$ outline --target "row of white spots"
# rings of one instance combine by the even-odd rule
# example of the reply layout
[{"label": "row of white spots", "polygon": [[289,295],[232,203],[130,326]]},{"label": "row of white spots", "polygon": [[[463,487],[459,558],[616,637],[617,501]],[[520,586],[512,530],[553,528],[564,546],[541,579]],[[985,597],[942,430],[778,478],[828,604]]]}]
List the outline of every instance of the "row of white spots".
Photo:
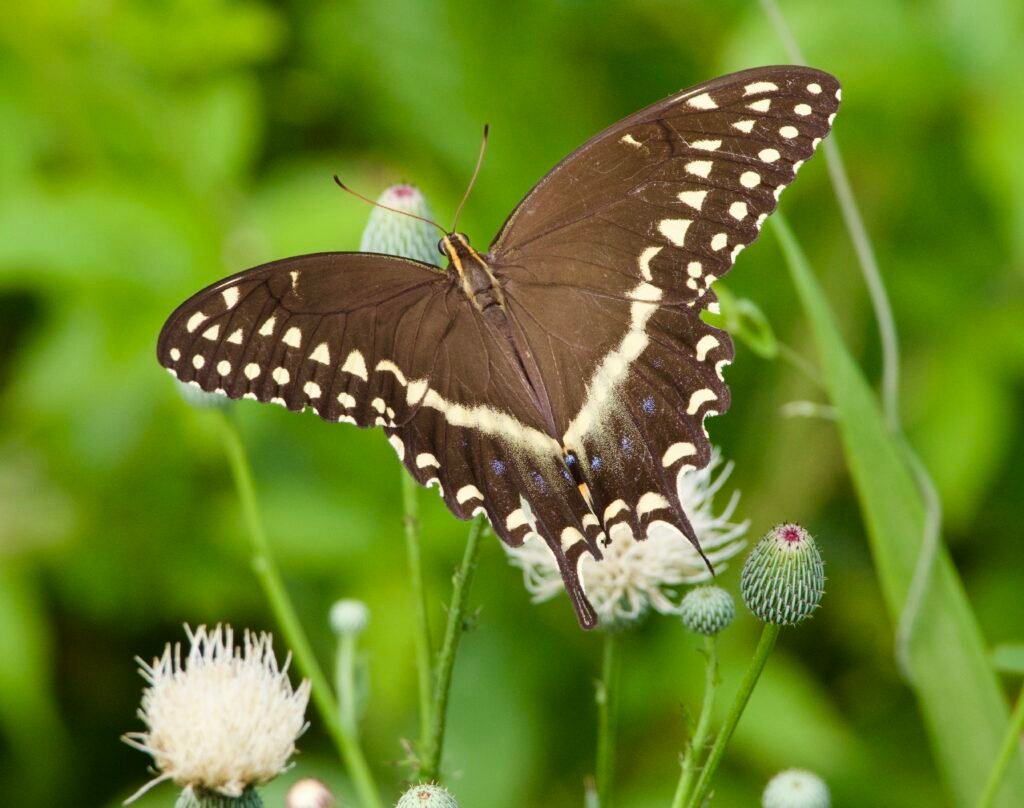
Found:
[{"label": "row of white spots", "polygon": [[703,362],[710,351],[719,346],[720,342],[713,334],[706,334],[697,343],[695,347],[697,361]]},{"label": "row of white spots", "polygon": [[667,468],[682,459],[696,454],[696,448],[692,443],[686,442],[678,442],[671,445],[663,456],[662,461],[664,467]]},{"label": "row of white spots", "polygon": [[704,160],[700,161],[693,161],[686,164],[685,169],[688,173],[705,179],[708,177],[713,166],[713,162],[708,160]]},{"label": "row of white spots", "polygon": [[699,211],[701,210],[708,192],[707,190],[700,190],[698,191],[684,191],[677,194],[678,200]]},{"label": "row of white spots", "polygon": [[688,143],[690,147],[697,150],[710,151],[716,151],[722,146],[722,140],[699,140]]},{"label": "row of white spots", "polygon": [[638,142],[631,134],[627,134],[620,138],[620,142],[638,148],[642,147],[642,143]]},{"label": "row of white spots", "polygon": [[744,89],[744,95],[749,95],[766,92],[771,92],[778,91],[778,86],[772,82],[764,81],[760,81],[746,85]]},{"label": "row of white spots", "polygon": [[651,260],[663,249],[660,245],[644,248],[639,258],[639,267],[643,278],[648,281],[652,280],[652,275],[650,265]]},{"label": "row of white spots", "polygon": [[658,510],[666,509],[670,507],[669,501],[663,496],[656,492],[647,492],[640,497],[636,507],[636,512],[638,516],[642,516],[648,513]]},{"label": "row of white spots", "polygon": [[716,394],[711,390],[707,388],[703,388],[696,391],[691,395],[687,409],[687,414],[691,415],[695,414],[703,404],[712,401],[717,400]]},{"label": "row of white spots", "polygon": [[688,228],[692,224],[692,220],[680,219],[665,219],[660,221],[658,227],[660,233],[677,246],[683,246]]}]

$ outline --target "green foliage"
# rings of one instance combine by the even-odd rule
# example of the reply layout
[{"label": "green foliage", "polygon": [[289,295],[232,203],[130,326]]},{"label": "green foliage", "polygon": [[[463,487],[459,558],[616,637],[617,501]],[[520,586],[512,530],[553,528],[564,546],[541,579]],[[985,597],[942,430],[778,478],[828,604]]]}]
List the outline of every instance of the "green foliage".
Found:
[{"label": "green foliage", "polygon": [[[550,166],[599,128],[672,91],[734,68],[782,61],[784,55],[756,3],[526,1],[515,4],[400,2],[55,2],[0,5],[0,796],[24,806],[63,804],[72,781],[83,805],[116,805],[146,778],[143,759],[116,740],[133,727],[140,686],[131,657],[155,654],[185,621],[273,627],[251,569],[241,518],[213,415],[189,409],[153,358],[155,338],[164,317],[190,292],[228,273],[287,254],[355,248],[370,211],[332,185],[333,173],[370,197],[403,179],[425,190],[442,222],[450,219],[472,168],[483,122],[491,123],[490,151],[462,221],[476,244],[484,244],[517,200]],[[883,268],[902,336],[904,423],[942,495],[950,553],[935,581],[946,587],[955,562],[987,644],[1021,643],[1019,525],[1022,520],[1024,333],[1024,194],[1021,5],[1011,1],[840,4],[793,0],[784,7],[810,60],[844,80],[844,104],[836,129]],[[712,438],[734,459],[743,515],[761,530],[783,519],[798,519],[820,536],[829,571],[827,608],[780,641],[715,779],[717,802],[756,805],[761,784],[782,767],[807,766],[828,780],[836,804],[905,808],[949,802],[943,782],[964,802],[963,772],[984,762],[980,740],[960,769],[949,754],[932,755],[934,737],[965,744],[1003,708],[993,682],[974,692],[983,645],[972,627],[965,648],[948,639],[933,673],[951,690],[949,719],[921,711],[893,664],[891,611],[903,593],[874,571],[891,531],[918,537],[916,505],[863,525],[833,423],[777,415],[788,400],[822,398],[816,386],[754,341],[738,344],[730,415],[709,421]],[[323,664],[335,648],[326,613],[339,596],[365,600],[374,617],[363,636],[372,684],[361,739],[389,802],[398,798],[398,737],[415,738],[417,687],[397,462],[382,436],[243,402],[234,411],[253,463],[268,533],[303,624]],[[491,538],[484,541],[471,601],[482,606],[478,629],[465,636],[455,671],[445,754],[465,806],[579,805],[580,783],[593,767],[592,681],[599,666],[599,638],[581,634],[565,601],[534,607]],[[686,735],[679,700],[693,706],[703,677],[697,643],[669,619],[623,639],[617,783],[619,805],[664,808],[671,796]],[[781,202],[818,273],[838,328],[870,379],[877,377],[875,326],[818,157]],[[744,252],[728,282],[736,300],[751,300],[777,343],[810,357],[808,325],[771,238]],[[423,495],[423,555],[435,638],[466,534],[433,495]],[[313,723],[293,776],[318,776],[355,804],[322,725]],[[722,689],[735,688],[754,642],[755,622],[742,614],[720,640]],[[893,459],[881,449],[859,466],[857,485]],[[139,800],[143,807],[169,804],[169,786]],[[283,805],[283,780],[263,791],[267,805]],[[914,551],[909,541],[890,552],[902,565]],[[961,605],[951,626],[965,630]],[[735,569],[721,583],[735,592]]]}]

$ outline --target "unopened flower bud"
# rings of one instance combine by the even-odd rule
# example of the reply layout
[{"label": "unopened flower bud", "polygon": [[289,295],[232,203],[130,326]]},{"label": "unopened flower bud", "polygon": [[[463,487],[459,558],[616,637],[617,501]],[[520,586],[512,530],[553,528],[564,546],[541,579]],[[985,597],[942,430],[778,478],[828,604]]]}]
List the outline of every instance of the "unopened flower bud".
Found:
[{"label": "unopened flower bud", "polygon": [[396,808],[459,808],[458,803],[449,791],[438,785],[432,784],[420,784],[412,787],[405,792],[397,803]]},{"label": "unopened flower bud", "polygon": [[735,617],[735,608],[732,596],[722,588],[710,585],[694,587],[683,599],[680,605],[680,615],[683,623],[690,631],[705,635],[714,635],[725,629]]},{"label": "unopened flower bud", "polygon": [[741,575],[741,590],[744,601],[751,612],[764,622],[780,625],[793,625],[807,618],[818,606],[823,595],[825,578],[823,561],[813,538],[801,525],[786,523],[774,528],[759,541],[746,560]]},{"label": "unopened flower bud", "polygon": [[334,603],[330,610],[329,619],[332,629],[338,634],[359,634],[367,627],[370,617],[370,610],[364,602],[354,599],[341,599]]},{"label": "unopened flower bud", "polygon": [[322,781],[314,778],[303,778],[292,785],[287,793],[286,802],[286,808],[335,808],[336,804],[332,793]]},{"label": "unopened flower bud", "polygon": [[[437,249],[438,233],[426,222],[375,206],[371,213],[360,243],[360,250],[408,258],[439,266],[440,256]],[[397,184],[388,188],[377,200],[380,205],[407,212],[426,219],[432,219],[433,215],[425,197],[416,187],[405,184]]]},{"label": "unopened flower bud", "polygon": [[789,769],[778,774],[767,784],[762,797],[762,808],[830,808],[830,793],[824,781],[814,773],[799,769]]}]

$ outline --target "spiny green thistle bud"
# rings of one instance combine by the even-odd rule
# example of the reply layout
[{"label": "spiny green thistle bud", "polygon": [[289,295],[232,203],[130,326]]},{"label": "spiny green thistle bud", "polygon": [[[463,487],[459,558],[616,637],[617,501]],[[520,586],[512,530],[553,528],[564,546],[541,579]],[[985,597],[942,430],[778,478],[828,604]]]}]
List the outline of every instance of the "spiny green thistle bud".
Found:
[{"label": "spiny green thistle bud", "polygon": [[760,540],[746,560],[741,575],[741,592],[748,609],[763,622],[780,625],[793,625],[807,618],[820,603],[824,590],[825,579],[823,561],[812,536],[800,525],[789,523],[776,526]]},{"label": "spiny green thistle bud", "polygon": [[422,784],[414,786],[405,792],[397,803],[396,808],[459,808],[457,801],[447,790],[437,784]]},{"label": "spiny green thistle bud", "polygon": [[263,808],[263,802],[256,790],[252,788],[248,788],[238,797],[227,796],[213,791],[188,786],[184,789],[175,804],[175,808]]},{"label": "spiny green thistle bud", "polygon": [[[440,256],[437,249],[438,236],[434,229],[425,222],[375,206],[371,213],[360,243],[360,250],[408,258],[435,265],[440,265]],[[424,195],[416,187],[399,183],[388,188],[377,200],[380,205],[403,211],[431,220],[433,215]]]},{"label": "spiny green thistle bud", "polygon": [[710,585],[693,588],[682,600],[680,606],[680,615],[683,623],[690,631],[705,635],[714,635],[725,629],[735,617],[735,608],[732,596],[722,588]]},{"label": "spiny green thistle bud", "polygon": [[370,618],[370,610],[364,602],[356,599],[341,599],[334,603],[330,610],[329,619],[332,628],[336,634],[358,634],[365,630]]},{"label": "spiny green thistle bud", "polygon": [[797,769],[790,769],[777,774],[767,785],[762,797],[762,808],[830,808],[830,793],[824,781],[813,772]]}]

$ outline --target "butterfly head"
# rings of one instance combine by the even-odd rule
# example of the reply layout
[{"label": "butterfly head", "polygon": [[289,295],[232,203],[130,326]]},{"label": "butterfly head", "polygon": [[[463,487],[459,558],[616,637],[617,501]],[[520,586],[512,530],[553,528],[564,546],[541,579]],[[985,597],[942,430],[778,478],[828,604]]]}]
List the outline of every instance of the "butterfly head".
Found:
[{"label": "butterfly head", "polygon": [[467,235],[460,233],[449,233],[440,239],[437,245],[439,253],[448,259],[452,265],[457,268],[465,265],[467,261],[479,261],[480,257],[471,246]]}]

